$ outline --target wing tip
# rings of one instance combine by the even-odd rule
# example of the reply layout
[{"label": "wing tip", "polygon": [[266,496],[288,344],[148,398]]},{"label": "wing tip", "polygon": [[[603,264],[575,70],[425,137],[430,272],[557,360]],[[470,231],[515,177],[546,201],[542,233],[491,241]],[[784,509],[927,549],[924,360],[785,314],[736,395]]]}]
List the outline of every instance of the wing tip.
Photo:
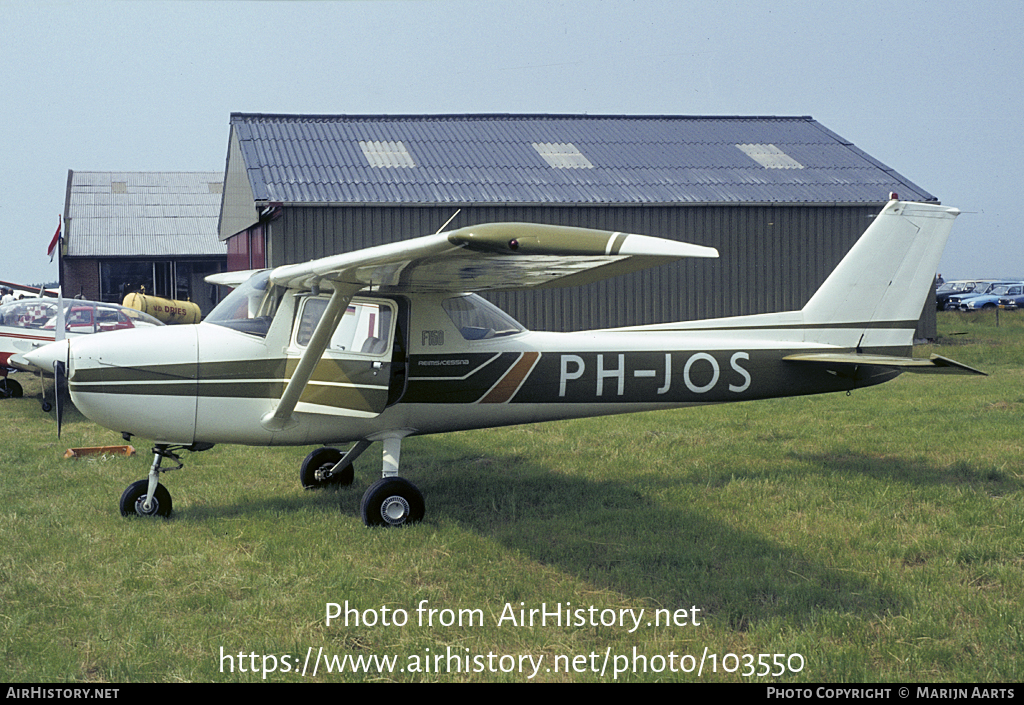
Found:
[{"label": "wing tip", "polygon": [[649,236],[628,234],[616,254],[630,256],[646,256],[688,258],[702,258],[715,259],[719,258],[719,251],[713,247]]}]

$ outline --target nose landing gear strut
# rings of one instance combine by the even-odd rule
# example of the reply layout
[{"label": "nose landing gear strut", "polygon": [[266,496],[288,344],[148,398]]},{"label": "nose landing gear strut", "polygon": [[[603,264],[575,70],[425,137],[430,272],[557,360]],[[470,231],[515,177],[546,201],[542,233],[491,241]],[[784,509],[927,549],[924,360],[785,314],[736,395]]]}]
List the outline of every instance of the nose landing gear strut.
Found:
[{"label": "nose landing gear strut", "polygon": [[[172,511],[172,500],[170,494],[164,486],[159,483],[159,474],[184,467],[177,452],[184,450],[197,452],[211,448],[213,444],[193,444],[188,446],[163,444],[156,444],[152,450],[154,457],[147,479],[140,480],[128,486],[122,495],[120,501],[120,511],[123,516],[154,516],[169,517]],[[165,459],[175,462],[175,467],[162,468],[161,463]]]}]

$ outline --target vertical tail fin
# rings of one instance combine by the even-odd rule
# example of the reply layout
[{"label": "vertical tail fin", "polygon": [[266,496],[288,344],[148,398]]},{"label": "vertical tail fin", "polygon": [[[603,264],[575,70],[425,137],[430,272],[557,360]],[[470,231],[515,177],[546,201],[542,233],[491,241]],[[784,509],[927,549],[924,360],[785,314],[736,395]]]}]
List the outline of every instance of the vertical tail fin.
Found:
[{"label": "vertical tail fin", "polygon": [[931,204],[894,201],[888,203],[802,310],[804,324],[837,324],[849,332],[857,331],[857,348],[911,344],[914,330],[931,287],[954,219],[960,213],[957,209]]}]

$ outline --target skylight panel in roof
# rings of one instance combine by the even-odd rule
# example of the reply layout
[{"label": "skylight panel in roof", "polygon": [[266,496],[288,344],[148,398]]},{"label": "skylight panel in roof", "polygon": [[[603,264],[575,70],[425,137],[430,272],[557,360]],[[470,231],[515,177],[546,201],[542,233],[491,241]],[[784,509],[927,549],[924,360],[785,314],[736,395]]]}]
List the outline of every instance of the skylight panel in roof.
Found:
[{"label": "skylight panel in roof", "polygon": [[381,168],[415,168],[416,164],[412,156],[402,141],[364,141],[360,140],[359,145],[370,166]]},{"label": "skylight panel in roof", "polygon": [[576,146],[570,143],[533,143],[532,146],[551,167],[558,169],[594,168],[592,163],[584,156]]},{"label": "skylight panel in roof", "polygon": [[773,144],[737,144],[735,146],[766,169],[804,169],[802,165]]}]

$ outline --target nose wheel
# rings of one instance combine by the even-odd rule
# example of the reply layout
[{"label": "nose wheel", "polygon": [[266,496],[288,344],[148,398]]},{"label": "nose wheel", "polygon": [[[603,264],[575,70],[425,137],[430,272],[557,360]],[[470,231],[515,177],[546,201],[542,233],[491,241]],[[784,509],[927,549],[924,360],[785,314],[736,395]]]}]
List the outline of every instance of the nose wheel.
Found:
[{"label": "nose wheel", "polygon": [[169,517],[172,511],[172,502],[170,494],[162,484],[158,484],[153,494],[153,500],[148,502],[149,497],[148,490],[149,480],[140,480],[127,487],[120,499],[120,511],[123,516],[152,516]]},{"label": "nose wheel", "polygon": [[[179,456],[165,444],[158,444],[153,449],[154,457],[148,478],[131,484],[123,493],[120,500],[120,511],[123,516],[152,516],[169,517],[172,512],[172,500],[170,494],[164,486],[158,482],[159,473],[182,468]],[[161,464],[166,457],[176,463],[175,467],[162,469]],[[184,449],[195,450],[206,449],[195,446],[186,447],[175,446],[176,450]]]}]

